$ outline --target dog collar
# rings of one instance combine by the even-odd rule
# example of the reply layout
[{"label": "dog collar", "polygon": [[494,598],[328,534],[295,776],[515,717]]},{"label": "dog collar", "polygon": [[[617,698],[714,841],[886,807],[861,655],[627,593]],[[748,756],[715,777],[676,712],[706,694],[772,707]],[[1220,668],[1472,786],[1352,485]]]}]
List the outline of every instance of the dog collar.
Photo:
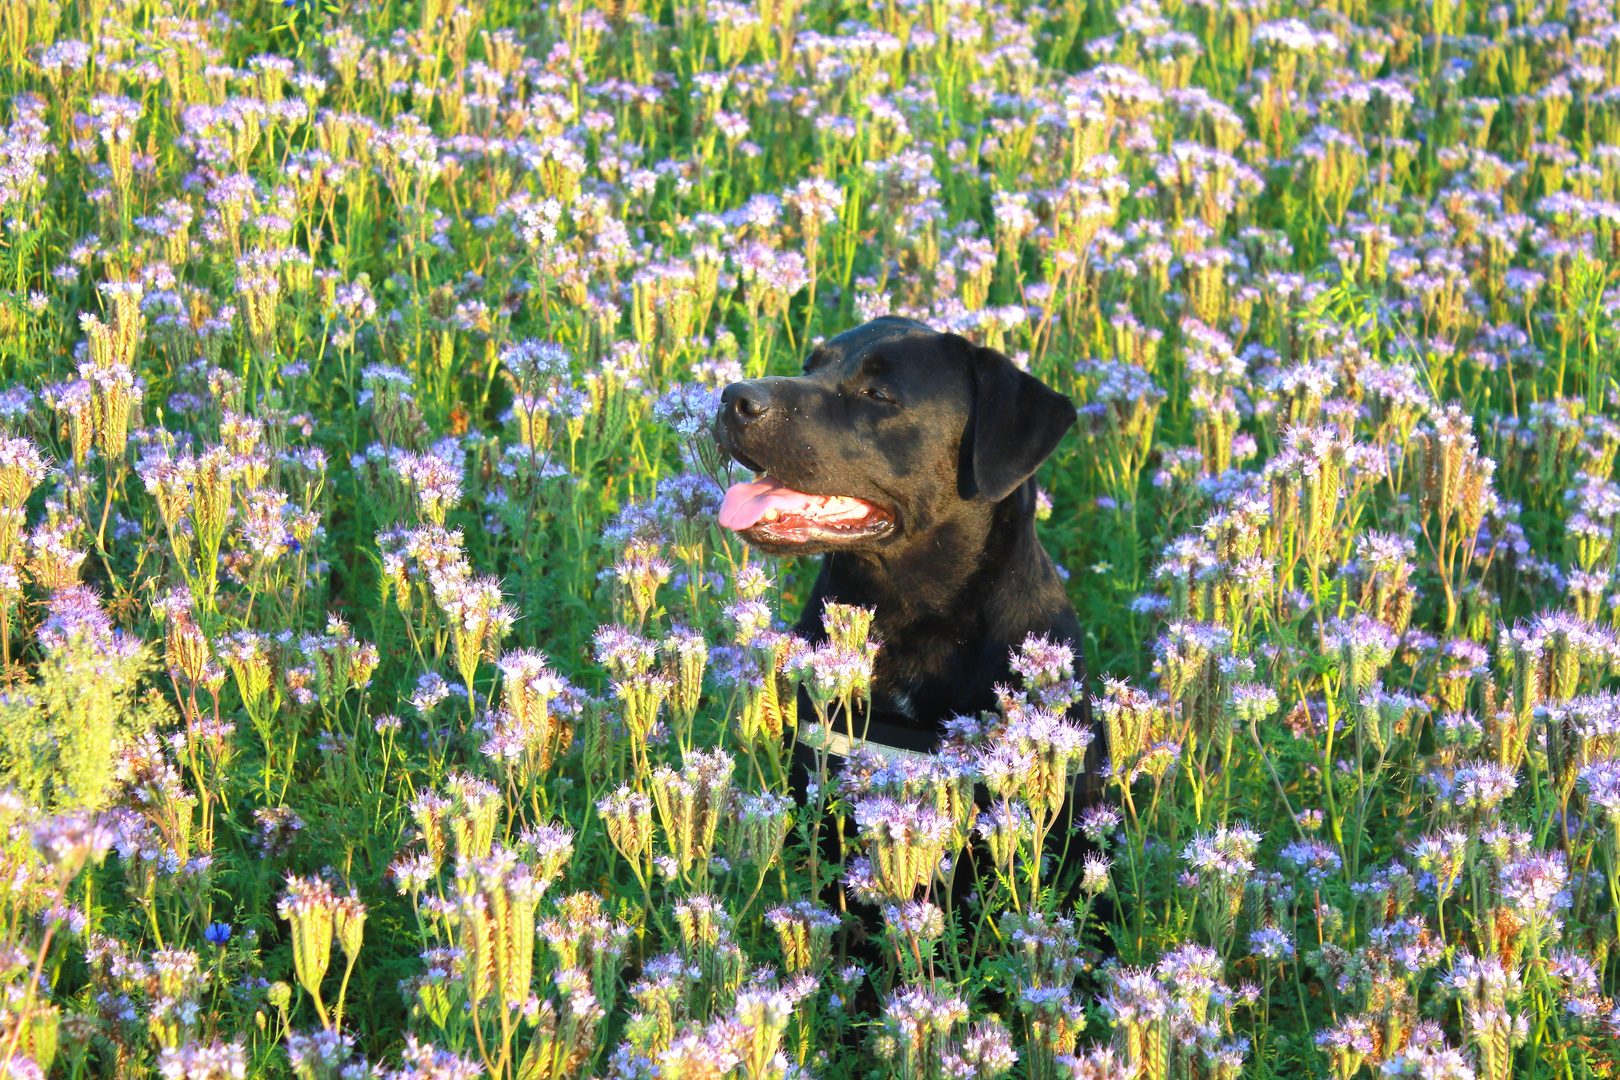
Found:
[{"label": "dog collar", "polygon": [[825,750],[830,756],[849,758],[859,749],[863,748],[884,761],[909,760],[925,760],[931,757],[929,753],[888,744],[869,737],[865,739],[854,739],[835,728],[826,731],[820,724],[800,724],[798,730],[797,743],[814,751]]}]

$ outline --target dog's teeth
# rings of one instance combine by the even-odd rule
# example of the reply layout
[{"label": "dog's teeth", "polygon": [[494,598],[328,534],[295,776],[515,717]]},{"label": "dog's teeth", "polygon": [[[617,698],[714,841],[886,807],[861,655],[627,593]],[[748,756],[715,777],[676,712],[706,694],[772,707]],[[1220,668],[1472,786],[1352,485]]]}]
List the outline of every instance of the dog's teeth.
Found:
[{"label": "dog's teeth", "polygon": [[763,520],[769,522],[776,521],[780,517],[780,513],[776,508],[772,508],[765,513]]}]

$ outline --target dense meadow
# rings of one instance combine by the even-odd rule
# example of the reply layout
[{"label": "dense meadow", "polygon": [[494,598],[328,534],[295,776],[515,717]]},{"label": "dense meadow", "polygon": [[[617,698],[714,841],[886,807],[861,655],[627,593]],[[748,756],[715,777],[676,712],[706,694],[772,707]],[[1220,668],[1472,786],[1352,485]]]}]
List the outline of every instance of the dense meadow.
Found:
[{"label": "dense meadow", "polygon": [[[1285,0],[757,0],[568,2],[6,0],[0,18],[0,1061],[4,1078],[412,1080],[944,1078],[1612,1077],[1619,1071],[1620,880],[1620,583],[1616,583],[1620,429],[1620,18],[1613,2]],[[813,342],[888,311],[998,347],[1081,405],[1081,423],[1040,474],[1042,531],[1087,626],[1085,686],[1051,642],[1026,642],[998,714],[961,719],[932,760],[828,765],[800,801],[786,781],[791,733],[861,699],[875,648],[861,610],[832,610],[823,646],[788,635],[813,567],[761,559],[713,519],[731,468],[706,433],[724,383],[796,369]],[[1059,808],[1089,737],[1059,717],[1087,694],[1105,759],[1104,798],[1070,827]]]}]

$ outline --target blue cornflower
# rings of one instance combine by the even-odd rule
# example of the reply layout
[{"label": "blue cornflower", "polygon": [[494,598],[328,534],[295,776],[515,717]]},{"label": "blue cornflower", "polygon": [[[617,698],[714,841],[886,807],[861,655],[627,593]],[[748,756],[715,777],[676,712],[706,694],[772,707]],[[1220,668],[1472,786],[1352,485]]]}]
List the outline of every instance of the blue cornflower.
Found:
[{"label": "blue cornflower", "polygon": [[216,922],[208,925],[203,932],[204,939],[215,946],[224,946],[228,941],[232,933],[232,928],[228,923]]}]

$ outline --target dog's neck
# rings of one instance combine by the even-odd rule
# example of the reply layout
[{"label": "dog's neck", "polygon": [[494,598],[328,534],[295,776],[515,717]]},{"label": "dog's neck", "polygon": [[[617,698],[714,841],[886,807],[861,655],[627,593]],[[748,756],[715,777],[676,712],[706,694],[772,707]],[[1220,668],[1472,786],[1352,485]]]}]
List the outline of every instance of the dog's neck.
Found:
[{"label": "dog's neck", "polygon": [[847,591],[876,599],[876,627],[884,640],[901,640],[912,625],[964,608],[966,602],[991,588],[1022,538],[1034,539],[1033,511],[1020,513],[1017,494],[998,504],[963,504],[963,511],[907,539],[905,544],[879,551],[837,552],[828,555],[829,578],[840,594]]},{"label": "dog's neck", "polygon": [[[1073,611],[1035,531],[1035,492],[1032,480],[998,504],[963,502],[962,511],[907,538],[906,543],[878,551],[829,553],[799,629],[814,639],[820,637],[820,605],[825,601],[857,602],[876,607],[874,630],[883,641],[894,645],[944,636],[957,638],[965,645],[974,639],[1014,634],[1019,643],[1026,632],[1045,632],[1048,621]],[[961,625],[961,612],[980,613],[981,625]],[[1033,569],[1038,580],[1028,580]]]}]

